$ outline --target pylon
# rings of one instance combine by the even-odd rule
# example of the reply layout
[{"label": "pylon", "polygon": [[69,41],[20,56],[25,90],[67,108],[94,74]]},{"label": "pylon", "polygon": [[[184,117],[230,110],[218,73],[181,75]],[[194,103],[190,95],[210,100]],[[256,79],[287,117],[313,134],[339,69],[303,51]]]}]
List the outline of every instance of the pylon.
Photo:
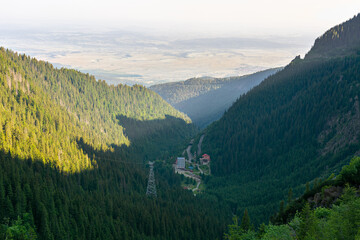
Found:
[{"label": "pylon", "polygon": [[146,195],[150,197],[157,197],[156,186],[154,174],[153,167],[154,162],[150,162],[149,160],[149,165],[150,167],[148,183],[147,188]]}]

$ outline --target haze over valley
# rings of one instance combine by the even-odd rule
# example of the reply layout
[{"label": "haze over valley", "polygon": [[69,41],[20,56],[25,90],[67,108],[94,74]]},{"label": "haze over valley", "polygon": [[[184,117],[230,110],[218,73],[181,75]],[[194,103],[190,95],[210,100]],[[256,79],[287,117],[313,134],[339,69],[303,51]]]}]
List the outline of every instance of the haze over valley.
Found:
[{"label": "haze over valley", "polygon": [[126,1],[118,1],[106,0],[102,2],[81,0],[75,1],[65,0],[61,2],[37,0],[33,3],[22,1],[20,5],[15,1],[4,2],[4,11],[0,18],[0,45],[21,53],[25,53],[40,60],[48,61],[58,67],[66,67],[92,74],[98,79],[102,79],[111,84],[125,83],[131,85],[137,83],[147,86],[167,82],[182,81],[190,78],[207,76],[220,78],[247,74],[271,68],[285,66],[297,55],[303,56],[311,47],[315,38],[334,25],[357,13],[356,8],[359,4],[354,0],[350,0],[345,4],[340,4],[336,1],[315,1],[305,0],[298,3],[279,0],[273,3],[263,0],[239,2],[234,0],[228,0],[221,2],[200,0],[195,2],[188,0],[178,2],[159,0],[148,2],[142,0]]},{"label": "haze over valley", "polygon": [[192,77],[200,77],[204,76],[219,77],[239,76],[274,67],[284,66],[296,55],[303,54],[311,47],[312,39],[304,37],[296,37],[282,38],[276,37],[260,38],[238,37],[213,37],[193,36],[189,37],[178,34],[174,36],[162,36],[158,34],[124,31],[85,32],[79,31],[32,31],[28,30],[24,31],[3,30],[0,39],[2,45],[19,52],[28,54],[38,59],[47,61],[58,67],[65,67],[75,69],[94,75],[98,79],[106,80],[110,84],[117,84],[121,83],[131,85],[138,83],[147,86],[155,84],[185,80]]}]

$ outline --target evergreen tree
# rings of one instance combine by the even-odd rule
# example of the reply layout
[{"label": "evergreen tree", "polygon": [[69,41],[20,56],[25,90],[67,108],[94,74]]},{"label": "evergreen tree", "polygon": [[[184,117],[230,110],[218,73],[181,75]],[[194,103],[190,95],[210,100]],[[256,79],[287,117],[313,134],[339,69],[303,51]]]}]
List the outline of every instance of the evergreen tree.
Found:
[{"label": "evergreen tree", "polygon": [[298,236],[300,240],[306,239],[310,236],[313,236],[315,233],[315,223],[316,225],[315,218],[313,212],[312,212],[309,204],[307,203],[306,203],[301,213],[300,218],[301,219],[300,224],[299,234]]},{"label": "evergreen tree", "polygon": [[240,229],[243,231],[247,231],[251,229],[250,217],[249,216],[247,208],[246,210],[245,208],[244,212],[240,226]]}]

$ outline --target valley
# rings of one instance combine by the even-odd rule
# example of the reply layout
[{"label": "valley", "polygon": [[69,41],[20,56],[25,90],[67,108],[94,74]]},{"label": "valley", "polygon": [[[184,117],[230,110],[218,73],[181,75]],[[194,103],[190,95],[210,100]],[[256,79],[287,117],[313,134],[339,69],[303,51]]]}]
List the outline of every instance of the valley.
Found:
[{"label": "valley", "polygon": [[[178,143],[184,142],[197,132],[187,116],[175,110],[156,94],[141,86],[129,87],[125,85],[110,86],[102,81],[96,81],[93,77],[74,70],[56,69],[50,64],[0,48],[1,67],[0,72],[0,113],[0,201],[1,205],[0,218],[19,219],[40,239],[111,239],[114,235],[126,239],[190,239],[195,235],[200,239],[208,239],[216,235],[221,237],[228,218],[227,213],[219,210],[228,208],[220,202],[204,199],[193,202],[194,195],[183,190],[180,185],[181,179],[160,163],[169,157],[169,152],[176,151]],[[157,160],[154,166],[158,193],[156,201],[145,196],[149,161]],[[195,221],[193,227],[187,227],[188,231],[174,231],[172,225],[186,226],[188,216]],[[2,238],[7,233],[8,225],[3,224],[0,233]],[[209,225],[213,225],[211,232],[206,229]],[[184,209],[192,209],[195,205],[199,206],[190,211]]]},{"label": "valley", "polygon": [[[262,240],[277,239],[296,240],[360,239],[360,233],[360,18],[360,13],[347,21],[333,27],[317,38],[305,57],[293,56],[293,60],[284,67],[270,68],[246,75],[222,78],[196,77],[183,81],[158,84],[147,87],[137,84],[130,86],[124,84],[112,85],[91,75],[74,69],[58,68],[48,62],[1,47],[0,52],[0,239],[100,239],[183,240],[190,239]],[[190,43],[204,49],[203,41],[174,41],[179,47]],[[158,44],[138,41],[135,45],[144,44],[153,50]]]},{"label": "valley", "polygon": [[261,83],[264,79],[282,69],[283,68],[274,68],[261,71],[251,74],[237,77],[219,78],[194,78],[181,82],[168,83],[150,86],[150,89],[156,92],[175,108],[189,116],[196,125],[203,129],[204,128],[213,122],[221,118],[224,113],[239,97],[247,92],[254,87]]}]

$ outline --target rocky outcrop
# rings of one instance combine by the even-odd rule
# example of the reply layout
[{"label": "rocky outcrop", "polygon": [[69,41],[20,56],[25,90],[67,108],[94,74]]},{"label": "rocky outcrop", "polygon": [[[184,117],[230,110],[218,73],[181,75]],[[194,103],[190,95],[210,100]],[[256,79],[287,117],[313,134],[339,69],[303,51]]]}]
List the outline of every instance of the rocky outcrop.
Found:
[{"label": "rocky outcrop", "polygon": [[339,186],[332,186],[328,187],[324,187],[322,190],[322,192],[317,193],[312,197],[308,198],[308,201],[309,203],[314,205],[314,207],[329,207],[341,196],[343,191],[343,187]]}]

